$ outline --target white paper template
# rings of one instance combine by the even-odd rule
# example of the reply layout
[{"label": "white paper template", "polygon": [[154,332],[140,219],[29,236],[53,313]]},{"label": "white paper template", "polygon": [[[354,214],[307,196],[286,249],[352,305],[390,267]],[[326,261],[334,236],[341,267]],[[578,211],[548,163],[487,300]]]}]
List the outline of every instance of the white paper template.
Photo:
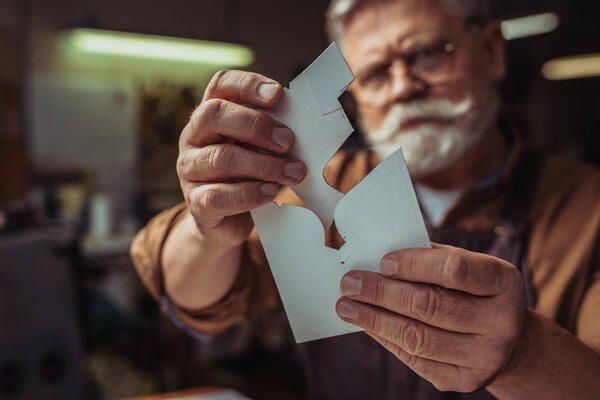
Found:
[{"label": "white paper template", "polygon": [[274,119],[287,125],[295,134],[295,143],[288,156],[304,161],[307,167],[307,175],[302,183],[290,187],[308,207],[315,212],[327,230],[331,226],[335,205],[344,195],[328,185],[323,176],[325,166],[353,131],[353,127],[349,122],[337,98],[345,91],[354,78],[337,45],[332,43],[309,67],[290,83],[290,88],[285,90],[285,95],[277,108],[263,111]]},{"label": "white paper template", "polygon": [[[312,65],[290,84],[280,107],[269,115],[288,125],[297,136],[293,155],[307,163],[308,177],[301,185],[291,187],[309,208],[270,203],[251,212],[295,337],[299,343],[358,331],[362,329],[343,321],[336,315],[335,304],[341,294],[339,287],[342,276],[353,269],[380,272],[379,263],[384,254],[400,249],[431,246],[401,149],[387,158],[345,196],[329,186],[323,178],[323,168],[353,130],[337,100],[343,90],[352,80],[351,74],[336,45],[332,44]],[[325,226],[328,230],[333,220],[346,243],[338,250],[325,246]]]},{"label": "white paper template", "polygon": [[301,207],[271,203],[251,212],[253,217],[295,337],[298,343],[362,330],[341,320],[336,314],[335,305],[341,294],[339,287],[342,276],[352,270],[365,270],[380,273],[379,262],[385,254],[399,249],[415,247],[431,247],[401,150],[400,149],[384,161],[354,188],[340,200],[335,210],[336,227],[346,242],[338,251],[325,246],[325,233],[316,215],[309,210]]}]

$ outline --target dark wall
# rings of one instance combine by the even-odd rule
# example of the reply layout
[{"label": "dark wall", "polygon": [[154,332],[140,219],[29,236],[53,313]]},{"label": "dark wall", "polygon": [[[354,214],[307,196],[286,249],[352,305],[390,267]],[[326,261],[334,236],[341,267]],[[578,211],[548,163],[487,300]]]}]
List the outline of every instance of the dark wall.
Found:
[{"label": "dark wall", "polygon": [[600,77],[561,81],[549,81],[542,76],[541,71],[543,64],[549,60],[565,56],[600,52],[600,25],[596,17],[600,14],[600,3],[581,0],[551,0],[545,1],[533,0],[528,2],[508,1],[498,1],[494,3],[496,16],[500,18],[509,18],[541,12],[553,11],[560,15],[560,26],[556,31],[543,35],[510,41],[507,46],[508,64],[509,68],[507,79],[502,89],[506,112],[532,143],[541,148],[554,152],[593,162],[600,166]]}]

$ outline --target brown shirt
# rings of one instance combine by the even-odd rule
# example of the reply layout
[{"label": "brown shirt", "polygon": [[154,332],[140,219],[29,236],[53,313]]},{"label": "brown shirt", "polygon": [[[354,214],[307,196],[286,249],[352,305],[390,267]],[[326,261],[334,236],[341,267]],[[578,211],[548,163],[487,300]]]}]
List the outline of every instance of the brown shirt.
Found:
[{"label": "brown shirt", "polygon": [[[600,174],[596,169],[569,160],[548,156],[545,160],[538,180],[529,215],[530,237],[526,256],[537,296],[537,311],[575,334],[600,354],[600,261],[595,252],[600,236]],[[221,302],[204,310],[188,310],[173,305],[175,313],[185,324],[198,331],[209,334],[218,333],[233,324],[251,316],[260,308],[279,304],[279,298],[257,235],[255,230],[244,247],[243,267],[231,291]],[[443,225],[468,230],[493,231],[498,221],[509,177],[522,150],[518,145],[510,158],[506,169],[501,178],[491,187],[467,191],[444,219]],[[163,285],[160,262],[162,247],[170,230],[188,211],[183,204],[158,215],[138,234],[131,247],[131,255],[142,280],[156,299],[160,301]],[[330,163],[326,171],[326,179],[341,192],[347,192],[376,166],[376,158],[366,150],[352,156],[339,152]],[[283,189],[277,200],[290,204],[301,204],[290,189]],[[340,237],[331,231],[327,239],[330,245],[340,244]]]}]

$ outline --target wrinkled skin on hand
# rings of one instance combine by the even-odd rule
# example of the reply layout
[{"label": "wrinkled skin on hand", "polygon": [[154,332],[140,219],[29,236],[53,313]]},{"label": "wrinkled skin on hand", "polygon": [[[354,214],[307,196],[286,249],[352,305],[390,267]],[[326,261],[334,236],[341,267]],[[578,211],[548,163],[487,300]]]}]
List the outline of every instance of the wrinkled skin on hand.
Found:
[{"label": "wrinkled skin on hand", "polygon": [[278,192],[280,185],[292,185],[300,183],[304,177],[307,168],[302,162],[282,157],[292,148],[294,136],[291,130],[260,111],[251,109],[241,104],[246,104],[265,109],[272,108],[279,104],[283,94],[283,89],[280,84],[261,75],[239,71],[221,71],[216,73],[206,89],[204,99],[193,113],[180,138],[177,170],[186,203],[201,234],[219,244],[234,246],[246,240],[254,225],[248,211],[272,201]]},{"label": "wrinkled skin on hand", "polygon": [[341,281],[343,296],[336,305],[337,311],[343,320],[361,327],[372,337],[414,371],[443,391],[471,392],[490,384],[509,364],[522,331],[524,310],[524,284],[519,271],[511,264],[493,257],[447,246],[435,245],[433,249],[405,249],[388,254],[381,261],[382,274],[360,271],[349,272]]}]

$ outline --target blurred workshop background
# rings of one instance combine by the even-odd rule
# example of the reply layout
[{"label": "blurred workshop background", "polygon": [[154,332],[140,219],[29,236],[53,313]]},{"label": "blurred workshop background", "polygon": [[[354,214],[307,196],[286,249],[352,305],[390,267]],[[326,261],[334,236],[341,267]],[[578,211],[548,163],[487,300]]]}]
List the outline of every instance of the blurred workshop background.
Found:
[{"label": "blurred workshop background", "polygon": [[[166,319],[139,282],[128,257],[128,247],[135,232],[154,214],[182,200],[175,169],[178,135],[213,73],[225,67],[257,71],[286,84],[328,45],[322,28],[328,0],[283,1],[279,0],[152,0],[0,0],[0,399],[49,399],[118,398],[209,385],[232,387],[256,399],[302,398],[303,378],[290,339],[286,317],[273,311],[216,339],[200,341],[189,338]],[[581,0],[505,0],[494,3],[494,15],[501,20],[508,43],[509,75],[502,88],[505,116],[535,147],[600,165],[600,2]],[[345,107],[353,114],[351,102],[345,98]]]}]

